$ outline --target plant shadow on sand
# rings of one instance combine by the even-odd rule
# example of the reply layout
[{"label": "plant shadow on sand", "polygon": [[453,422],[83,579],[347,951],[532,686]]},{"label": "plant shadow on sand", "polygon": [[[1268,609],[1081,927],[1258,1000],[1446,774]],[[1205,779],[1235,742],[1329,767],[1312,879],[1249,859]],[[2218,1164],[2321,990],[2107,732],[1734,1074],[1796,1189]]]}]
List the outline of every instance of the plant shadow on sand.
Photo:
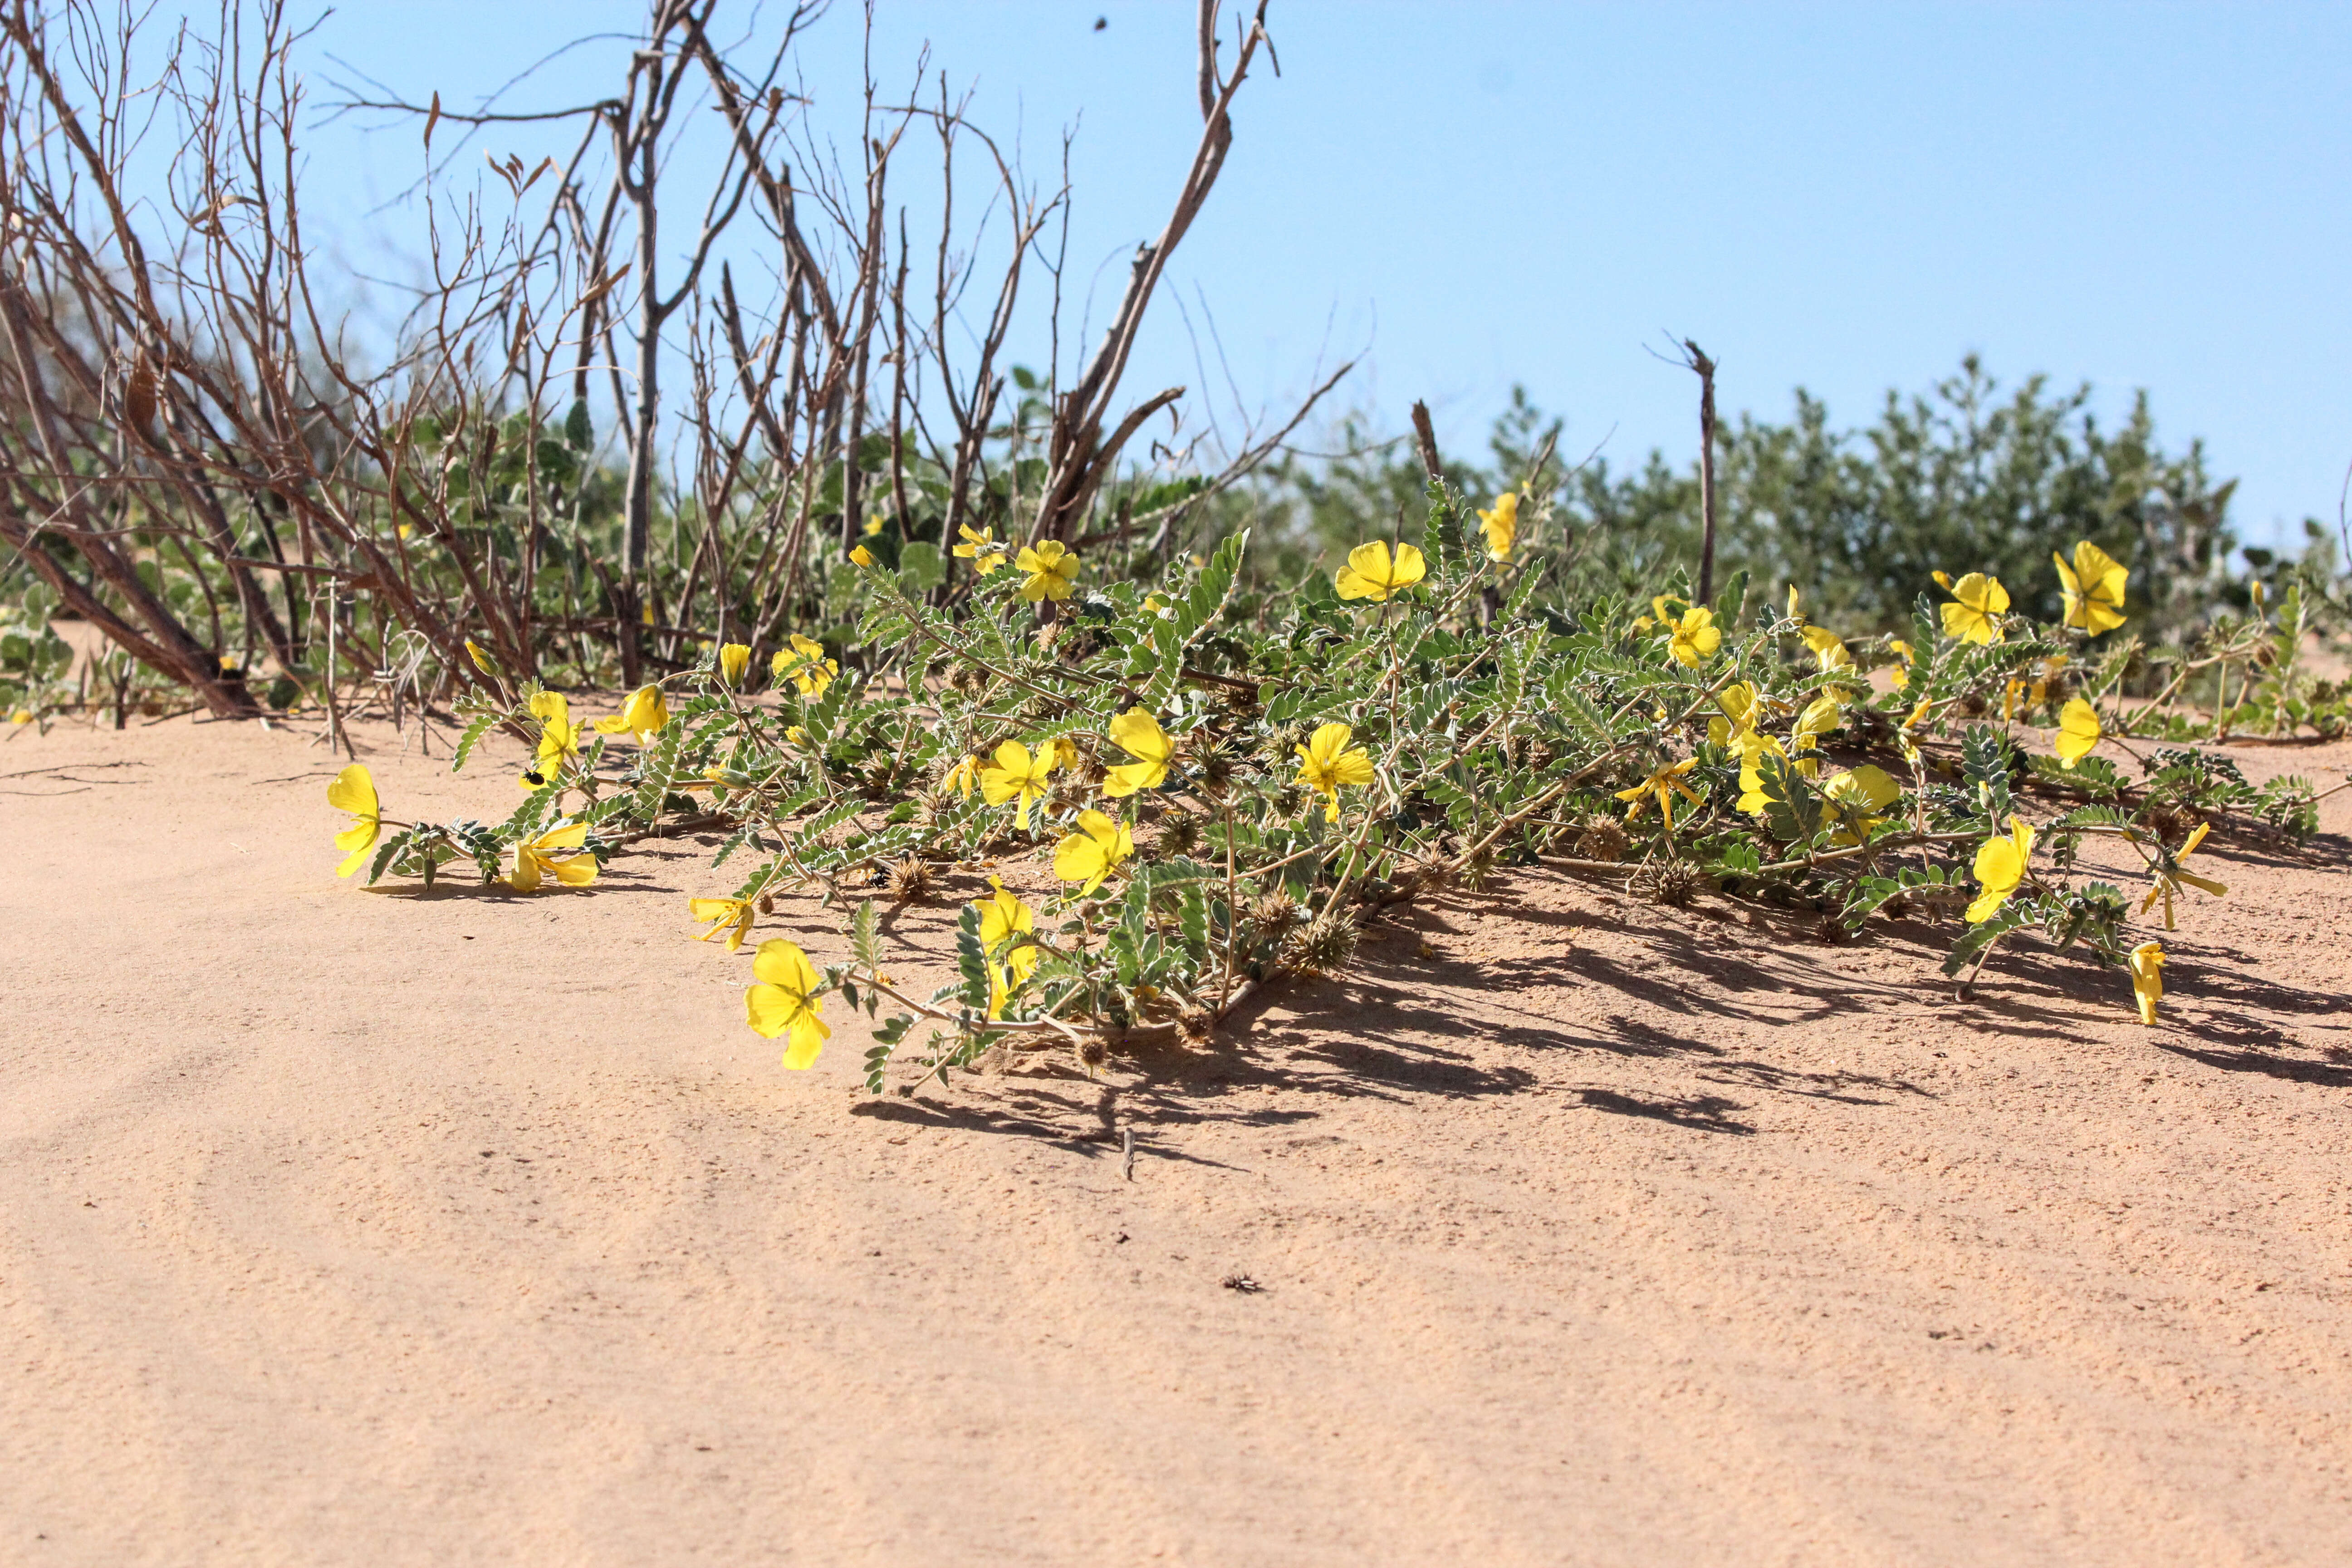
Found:
[{"label": "plant shadow on sand", "polygon": [[[1858,1019],[1891,1026],[1961,1006],[2000,1037],[2052,1047],[2081,1042],[2084,1019],[2108,1016],[2129,994],[2120,973],[2042,952],[1999,951],[1966,993],[1939,971],[1955,923],[1894,921],[1852,948],[1816,945],[1811,916],[1706,901],[1654,921],[1644,907],[1576,908],[1517,889],[1403,912],[1367,930],[1353,968],[1336,979],[1284,981],[1258,992],[1226,1019],[1208,1049],[1160,1047],[1119,1058],[1091,1079],[1059,1052],[1028,1058],[1011,1072],[957,1075],[954,1092],[873,1100],[857,1112],[881,1120],[1032,1138],[1116,1158],[1120,1124],[1151,1130],[1216,1124],[1273,1129],[1312,1123],[1335,1099],[1467,1100],[1563,1092],[1586,1109],[1706,1134],[1749,1136],[1757,1106],[1783,1096],[1865,1110],[1934,1094],[1904,1077],[1791,1068],[1746,1049],[1759,1028]],[[2343,1006],[2340,998],[2250,973],[2251,955],[2227,944],[2174,939],[2175,970],[2158,1047],[2212,1068],[2352,1089],[2352,1040],[2328,1047],[2306,1037]],[[1564,1087],[1556,1079],[1580,1059],[1673,1064],[1677,1084]],[[1453,939],[1472,915],[1507,921],[1509,955],[1475,961],[1451,958],[1426,944]],[[1823,959],[1873,947],[1898,960],[1894,981]],[[1552,882],[1580,903],[1596,890]]]}]

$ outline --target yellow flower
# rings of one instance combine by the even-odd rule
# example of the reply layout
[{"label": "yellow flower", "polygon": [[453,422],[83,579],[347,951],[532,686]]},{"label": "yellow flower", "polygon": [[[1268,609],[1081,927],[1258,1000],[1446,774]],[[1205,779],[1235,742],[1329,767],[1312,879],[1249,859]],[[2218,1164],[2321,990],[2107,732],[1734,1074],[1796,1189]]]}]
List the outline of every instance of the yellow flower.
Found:
[{"label": "yellow flower", "polygon": [[964,542],[954,545],[952,553],[955,557],[971,560],[980,574],[985,576],[1005,564],[1005,550],[994,540],[992,528],[976,531],[968,525],[959,525],[959,532]]},{"label": "yellow flower", "polygon": [[727,946],[730,952],[738,951],[752,928],[756,907],[751,900],[697,898],[689,900],[690,918],[695,921],[713,922],[697,940],[707,942],[715,939],[723,931],[727,933]]},{"label": "yellow flower", "polygon": [[1411,544],[1399,544],[1392,559],[1387,542],[1378,541],[1355,547],[1349,553],[1347,564],[1335,574],[1335,587],[1340,599],[1381,602],[1422,581],[1427,573],[1423,553]]},{"label": "yellow flower", "polygon": [[1707,733],[1710,742],[1719,746],[1731,746],[1738,735],[1755,731],[1758,710],[1756,689],[1747,682],[1734,682],[1717,695],[1717,700],[1723,716],[1709,718]]},{"label": "yellow flower", "polygon": [[470,660],[481,673],[487,676],[496,677],[499,671],[489,655],[471,638],[467,638],[464,645]]},{"label": "yellow flower", "polygon": [[1890,674],[1890,683],[1895,690],[1906,689],[1910,677],[1910,668],[1916,657],[1912,645],[1902,639],[1890,639],[1889,647],[1903,661],[1901,666],[1893,669]]},{"label": "yellow flower", "polygon": [[825,658],[822,643],[795,633],[789,638],[789,647],[779,650],[772,658],[772,680],[780,683],[788,679],[799,692],[811,699],[821,699],[839,671],[838,661]]},{"label": "yellow flower", "polygon": [[723,646],[719,651],[718,667],[723,679],[730,686],[740,686],[750,661],[752,650],[749,646],[730,643]]},{"label": "yellow flower", "polygon": [[1815,625],[1802,627],[1801,637],[1816,657],[1819,668],[1823,671],[1853,668],[1852,655],[1842,638],[1826,628]]},{"label": "yellow flower", "polygon": [[336,871],[339,878],[349,878],[362,867],[379,837],[381,826],[381,803],[367,769],[356,763],[344,767],[327,791],[328,803],[334,808],[353,814],[352,823],[335,836],[335,847],[349,852]]},{"label": "yellow flower", "polygon": [[1015,566],[1027,574],[1018,591],[1020,597],[1030,602],[1066,601],[1071,597],[1080,563],[1077,556],[1058,541],[1046,540],[1033,547],[1024,547],[1016,558]]},{"label": "yellow flower", "polygon": [[1712,610],[1704,606],[1695,606],[1685,610],[1674,624],[1669,647],[1671,657],[1686,667],[1696,667],[1715,653],[1721,641],[1721,631],[1713,625]]},{"label": "yellow flower", "polygon": [[2084,540],[2076,544],[2073,566],[2053,552],[2053,560],[2061,577],[2064,608],[2063,625],[2084,628],[2094,637],[2123,625],[2127,570],[2095,544]]},{"label": "yellow flower", "polygon": [[1489,557],[1498,563],[1507,561],[1515,547],[1519,496],[1517,491],[1507,491],[1496,498],[1492,510],[1477,512],[1486,540]]},{"label": "yellow flower", "polygon": [[1080,898],[1095,893],[1108,876],[1135,852],[1130,827],[1097,811],[1089,810],[1080,813],[1076,824],[1078,830],[1057,844],[1053,868],[1060,880],[1083,882]]},{"label": "yellow flower", "polygon": [[754,974],[759,983],[745,991],[747,1022],[752,1030],[770,1040],[789,1032],[788,1047],[782,1062],[788,1070],[803,1070],[814,1064],[831,1030],[821,1019],[820,979],[803,950],[789,941],[772,938],[761,943],[755,957]]},{"label": "yellow flower", "polygon": [[599,868],[593,854],[582,852],[588,830],[584,822],[557,826],[516,847],[516,862],[508,881],[516,891],[530,892],[539,889],[546,877],[552,875],[564,887],[584,887],[594,881]]},{"label": "yellow flower", "polygon": [[2019,700],[2025,691],[2025,682],[2021,679],[2011,678],[2005,684],[2001,711],[2002,721],[2007,721],[2014,718],[2018,710]]},{"label": "yellow flower", "polygon": [[596,721],[593,727],[600,732],[610,734],[629,733],[641,747],[666,725],[669,717],[665,700],[658,687],[650,685],[639,689],[629,697],[619,715]]},{"label": "yellow flower", "polygon": [[2200,824],[2177,853],[2158,847],[2158,860],[2153,871],[2154,884],[2139,910],[2143,915],[2161,899],[2164,908],[2166,930],[2175,929],[2174,901],[2183,885],[2198,888],[2214,897],[2226,896],[2226,886],[2219,881],[2187,872],[2180,863],[2201,844],[2210,830],[2210,825]]},{"label": "yellow flower", "polygon": [[2128,963],[2140,1016],[2144,1026],[2156,1025],[2158,1006],[2163,994],[2161,970],[2166,957],[2158,942],[2149,941],[2134,948],[2128,955]]},{"label": "yellow flower", "polygon": [[2102,733],[2101,724],[2093,705],[2087,700],[2077,698],[2068,701],[2061,710],[2059,731],[2053,744],[2064,768],[2070,771],[2100,742]]},{"label": "yellow flower", "polygon": [[877,515],[869,517],[863,525],[863,534],[867,537],[878,535],[883,531],[885,524],[884,519]]},{"label": "yellow flower", "polygon": [[1625,816],[1628,822],[1638,816],[1650,798],[1656,797],[1666,830],[1672,831],[1673,795],[1679,794],[1693,805],[1702,805],[1702,797],[1683,782],[1683,777],[1696,765],[1695,756],[1661,769],[1641,784],[1629,789],[1616,792],[1616,798],[1632,802]]},{"label": "yellow flower", "polygon": [[563,771],[563,764],[580,760],[580,737],[586,731],[572,721],[572,702],[560,691],[533,691],[530,698],[530,716],[539,721],[539,752],[526,778],[526,786],[536,790],[541,785],[528,784],[528,778],[535,774],[543,784]]},{"label": "yellow flower", "polygon": [[1964,913],[1969,923],[1980,923],[1991,917],[2016,889],[2028,869],[2035,835],[2032,827],[2012,814],[2010,837],[1990,837],[1978,850],[1972,870],[1983,890]]},{"label": "yellow flower", "polygon": [[1034,910],[1023,900],[1003,887],[999,877],[991,876],[992,895],[972,906],[980,911],[979,935],[984,952],[989,957],[991,982],[990,1019],[1001,1018],[1006,1001],[1024,985],[1043,957],[1043,950],[1031,942],[1009,947],[999,959],[999,950],[1012,939],[1031,934],[1034,928]]},{"label": "yellow flower", "polygon": [[1802,617],[1800,611],[1801,595],[1797,585],[1791,583],[1788,588],[1786,602],[1786,615],[1790,620],[1801,621]]},{"label": "yellow flower", "polygon": [[875,563],[875,558],[869,549],[862,544],[852,549],[848,557],[856,565],[871,568]]},{"label": "yellow flower", "polygon": [[20,727],[33,722],[36,716],[29,709],[20,708],[12,711],[9,716],[9,722],[13,725]]},{"label": "yellow flower", "polygon": [[2003,636],[1994,618],[2008,610],[2011,600],[2006,589],[1994,578],[1981,573],[1969,573],[1954,583],[1945,573],[1937,572],[1934,579],[1954,595],[1954,602],[1939,606],[1945,634],[1966,643],[1986,645],[2000,641]]},{"label": "yellow flower", "polygon": [[1318,726],[1308,744],[1296,749],[1303,763],[1297,783],[1327,796],[1326,822],[1336,822],[1339,815],[1339,791],[1342,786],[1370,784],[1376,775],[1372,762],[1366,751],[1351,746],[1352,728],[1348,724],[1333,722]]},{"label": "yellow flower", "polygon": [[1022,828],[1028,828],[1031,802],[1042,799],[1047,790],[1047,779],[1055,763],[1053,747],[1042,745],[1034,755],[1018,742],[1005,741],[995,751],[992,762],[982,769],[979,777],[984,799],[992,805],[1015,800],[1019,803],[1015,818]]},{"label": "yellow flower", "polygon": [[1175,744],[1150,713],[1138,706],[1113,719],[1107,732],[1110,742],[1140,761],[1108,768],[1103,794],[1115,799],[1158,787],[1165,782]]},{"label": "yellow flower", "polygon": [[1823,794],[1839,806],[1848,827],[1834,836],[1833,842],[1851,845],[1863,844],[1881,818],[1877,814],[1893,805],[1900,798],[1900,785],[1876,765],[1866,765],[1832,776],[1822,785]]},{"label": "yellow flower", "polygon": [[1059,737],[1052,742],[1055,767],[1063,770],[1075,770],[1079,767],[1083,759],[1083,754],[1075,741],[1067,737]]},{"label": "yellow flower", "polygon": [[943,777],[942,788],[951,789],[961,797],[968,799],[978,783],[981,765],[980,758],[967,754]]}]

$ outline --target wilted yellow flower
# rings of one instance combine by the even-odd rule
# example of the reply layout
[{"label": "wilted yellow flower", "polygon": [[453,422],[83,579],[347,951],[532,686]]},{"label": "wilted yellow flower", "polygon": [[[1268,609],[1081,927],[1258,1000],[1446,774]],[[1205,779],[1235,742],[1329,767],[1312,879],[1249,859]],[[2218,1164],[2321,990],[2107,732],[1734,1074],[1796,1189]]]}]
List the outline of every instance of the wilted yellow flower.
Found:
[{"label": "wilted yellow flower", "polygon": [[1327,796],[1326,822],[1338,821],[1340,787],[1369,785],[1375,777],[1374,764],[1366,751],[1352,746],[1352,727],[1345,723],[1330,722],[1318,726],[1307,745],[1295,749],[1303,763],[1297,783]]},{"label": "wilted yellow flower", "polygon": [[508,879],[509,886],[519,892],[535,892],[549,875],[565,887],[584,887],[593,882],[599,871],[593,854],[583,852],[588,830],[584,822],[557,826],[516,847],[516,863]]},{"label": "wilted yellow flower", "polygon": [[690,918],[695,921],[711,922],[709,928],[696,940],[708,942],[725,932],[730,952],[738,951],[752,928],[756,912],[753,900],[747,899],[697,899],[689,900]]},{"label": "wilted yellow flower", "polygon": [[2064,608],[2063,625],[2085,629],[2093,637],[2122,626],[2126,618],[2123,612],[2128,571],[2093,542],[2084,541],[2076,544],[2073,566],[2053,552],[2053,560],[2061,577]]},{"label": "wilted yellow flower", "polygon": [[487,676],[496,677],[499,672],[489,655],[471,638],[467,638],[464,645],[470,660],[480,672]]},{"label": "wilted yellow flower", "polygon": [[2210,825],[2199,824],[2177,853],[2158,847],[2158,862],[2153,871],[2154,884],[2139,910],[2144,914],[2161,899],[2164,909],[2166,930],[2175,929],[2174,902],[2182,886],[2195,887],[2215,897],[2226,896],[2226,886],[2216,880],[2188,872],[2181,866],[2186,858],[2199,847],[2210,832]]},{"label": "wilted yellow flower", "polygon": [[1834,842],[1848,845],[1863,844],[1882,817],[1874,814],[1883,812],[1900,799],[1900,785],[1879,767],[1867,764],[1832,776],[1822,784],[1823,794],[1840,807],[1848,826],[1834,837]]},{"label": "wilted yellow flower", "polygon": [[2158,942],[2149,941],[2132,949],[2128,955],[2128,963],[2140,1016],[2144,1025],[2156,1025],[2158,1006],[2163,994],[2161,970],[2166,957]]},{"label": "wilted yellow flower", "polygon": [[1055,768],[1065,770],[1076,770],[1083,761],[1083,754],[1074,739],[1060,737],[1054,740],[1052,743]]},{"label": "wilted yellow flower", "polygon": [[2015,890],[2027,872],[2035,835],[2032,827],[2012,814],[2011,836],[1990,837],[1979,848],[1974,859],[1973,873],[1983,889],[1964,913],[1969,923],[1980,923],[1991,917]]},{"label": "wilted yellow flower", "polygon": [[1423,553],[1411,544],[1398,544],[1392,559],[1388,543],[1379,541],[1357,546],[1349,553],[1348,563],[1335,574],[1335,588],[1340,599],[1381,602],[1422,581],[1427,573]]},{"label": "wilted yellow flower", "polygon": [[1625,818],[1630,822],[1639,816],[1650,798],[1656,798],[1667,832],[1672,830],[1673,796],[1678,793],[1694,806],[1702,804],[1702,798],[1682,780],[1696,764],[1695,756],[1658,770],[1641,784],[1628,789],[1616,792],[1616,798],[1631,802]]},{"label": "wilted yellow flower", "polygon": [[1786,614],[1789,619],[1801,621],[1802,617],[1800,611],[1801,596],[1799,587],[1793,584],[1789,584],[1786,599]]},{"label": "wilted yellow flower", "polygon": [[781,683],[788,679],[803,696],[820,700],[840,670],[838,661],[826,658],[822,644],[801,634],[793,634],[786,648],[781,649],[772,658],[772,680]]},{"label": "wilted yellow flower", "polygon": [[1113,798],[1130,795],[1141,790],[1156,788],[1165,782],[1175,744],[1150,711],[1136,706],[1114,719],[1107,730],[1109,741],[1140,761],[1108,768],[1103,794]]},{"label": "wilted yellow flower", "polygon": [[1073,595],[1075,579],[1080,568],[1079,558],[1058,541],[1046,540],[1034,546],[1023,547],[1014,563],[1018,569],[1027,574],[1018,591],[1020,597],[1030,602],[1066,601]]},{"label": "wilted yellow flower", "polygon": [[723,679],[730,686],[740,686],[750,661],[752,650],[749,646],[732,643],[722,646],[719,653],[718,667]]},{"label": "wilted yellow flower", "polygon": [[595,721],[594,728],[601,732],[610,734],[629,733],[641,747],[667,725],[669,717],[665,700],[659,687],[648,685],[638,689],[631,695],[617,716]]},{"label": "wilted yellow flower", "polygon": [[1006,741],[996,749],[992,762],[982,769],[979,777],[984,799],[992,805],[1018,800],[1016,821],[1024,830],[1028,827],[1031,803],[1043,798],[1046,792],[1048,776],[1055,764],[1053,747],[1042,745],[1034,755],[1018,742]]},{"label": "wilted yellow flower", "polygon": [[770,1039],[790,1033],[782,1065],[789,1070],[802,1070],[813,1066],[831,1031],[821,1018],[820,979],[803,950],[789,941],[772,938],[761,943],[755,957],[754,974],[759,983],[746,989],[747,1023],[753,1031]]},{"label": "wilted yellow flower", "polygon": [[1079,897],[1090,896],[1111,872],[1135,851],[1129,826],[1097,811],[1082,811],[1076,822],[1078,831],[1064,838],[1057,846],[1053,867],[1060,880],[1083,882]]},{"label": "wilted yellow flower", "polygon": [[980,758],[966,754],[942,779],[942,788],[952,790],[961,797],[968,799],[978,783],[981,765]]},{"label": "wilted yellow flower", "polygon": [[1819,762],[1804,755],[1817,748],[1820,737],[1837,730],[1842,721],[1842,710],[1834,698],[1825,695],[1818,698],[1800,712],[1791,729],[1790,753],[1798,759],[1798,770],[1808,777],[1815,776]]},{"label": "wilted yellow flower", "polygon": [[327,800],[331,807],[352,814],[353,821],[334,837],[335,847],[348,853],[336,873],[339,878],[349,878],[362,867],[379,837],[382,823],[380,801],[367,768],[355,763],[343,768],[327,790]]},{"label": "wilted yellow flower", "polygon": [[1715,653],[1721,641],[1721,631],[1714,626],[1712,610],[1704,606],[1693,606],[1683,613],[1674,625],[1669,648],[1671,657],[1686,667],[1696,667]]},{"label": "wilted yellow flower", "polygon": [[1851,668],[1853,664],[1851,653],[1841,637],[1827,628],[1816,626],[1806,626],[1801,632],[1801,638],[1816,657],[1819,668],[1823,671]]},{"label": "wilted yellow flower", "polygon": [[1897,740],[1898,747],[1906,761],[1916,764],[1921,758],[1913,732],[1928,715],[1933,706],[1932,699],[1921,699],[1898,728]]},{"label": "wilted yellow flower", "polygon": [[1994,577],[1979,573],[1969,573],[1954,583],[1946,573],[1937,572],[1934,579],[1954,595],[1954,601],[1939,606],[1945,634],[1966,643],[1984,645],[2000,641],[2003,636],[1994,617],[2009,610],[2011,600],[2008,592]]},{"label": "wilted yellow flower", "polygon": [[1477,512],[1486,540],[1489,557],[1498,563],[1509,560],[1515,546],[1519,495],[1515,491],[1507,491],[1495,500],[1493,510]]},{"label": "wilted yellow flower", "polygon": [[1717,746],[1729,746],[1739,733],[1754,731],[1757,727],[1758,703],[1755,689],[1748,682],[1735,682],[1724,689],[1716,698],[1723,716],[1709,718],[1707,732],[1709,741]]},{"label": "wilted yellow flower", "polygon": [[952,552],[957,558],[971,560],[980,575],[985,576],[1005,564],[1005,548],[994,540],[992,529],[974,530],[969,525],[959,524],[959,531],[963,542],[954,545]]},{"label": "wilted yellow flower", "polygon": [[2089,754],[2100,742],[2102,735],[2100,721],[2092,704],[2084,699],[2077,698],[2067,702],[2061,710],[2059,730],[2053,745],[2065,769],[2072,770],[2082,758]]},{"label": "wilted yellow flower", "polygon": [[853,548],[849,553],[849,559],[857,566],[869,568],[875,565],[875,557],[866,546],[861,544]]}]

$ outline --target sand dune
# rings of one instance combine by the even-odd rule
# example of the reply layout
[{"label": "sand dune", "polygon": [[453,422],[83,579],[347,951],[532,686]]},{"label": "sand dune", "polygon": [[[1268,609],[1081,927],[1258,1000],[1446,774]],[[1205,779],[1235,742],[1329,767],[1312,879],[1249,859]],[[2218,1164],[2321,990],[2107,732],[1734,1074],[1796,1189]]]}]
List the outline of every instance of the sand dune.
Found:
[{"label": "sand dune", "polygon": [[[1956,1001],[1925,927],[1835,949],[1717,901],[1668,912],[1542,875],[1376,932],[1349,979],[1274,990],[1225,1050],[1075,1073],[968,1076],[909,1100],[856,1092],[861,1035],[844,1022],[817,1070],[789,1076],[740,1020],[749,959],[688,941],[684,898],[721,889],[696,843],[645,845],[587,892],[362,891],[333,879],[328,753],[300,734],[178,720],[116,733],[66,727],[0,744],[0,1562],[59,1564],[872,1563],[2311,1563],[2352,1561],[2352,876],[2340,836],[2297,855],[2209,844],[2230,898],[2183,911],[2162,1027],[2138,1026],[2122,981],[2074,964],[1996,963],[1973,1001]],[[375,729],[360,748],[394,811],[503,815],[512,786],[496,768],[456,775]],[[915,972],[947,949],[946,899],[894,922]],[[2234,752],[2256,775],[2352,763],[2341,748]],[[835,952],[830,921],[805,910],[773,931]]]}]

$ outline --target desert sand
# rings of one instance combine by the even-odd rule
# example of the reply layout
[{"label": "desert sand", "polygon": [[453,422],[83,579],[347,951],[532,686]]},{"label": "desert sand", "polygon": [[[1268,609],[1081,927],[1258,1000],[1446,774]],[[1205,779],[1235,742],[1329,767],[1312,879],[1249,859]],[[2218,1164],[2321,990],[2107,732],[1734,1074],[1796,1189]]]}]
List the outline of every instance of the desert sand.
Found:
[{"label": "desert sand", "polygon": [[[2326,803],[2327,835],[2302,852],[2217,837],[2200,855],[2231,894],[2183,909],[2160,1027],[2138,1025],[2123,979],[2080,963],[1997,960],[1968,1001],[1935,968],[1951,930],[1905,924],[1853,947],[1815,943],[1810,916],[1757,917],[1719,899],[1669,911],[1542,872],[1372,931],[1350,976],[1270,988],[1213,1053],[961,1077],[908,1100],[858,1091],[863,1036],[845,1016],[816,1070],[793,1076],[740,1020],[750,956],[692,942],[684,900],[732,885],[692,840],[641,845],[585,892],[340,884],[323,788],[339,763],[307,732],[179,720],[16,734],[0,746],[0,1563],[34,1564],[857,1563],[2315,1563],[2352,1562],[2352,792]],[[503,816],[515,798],[503,763],[459,774],[376,725],[358,736],[392,814]],[[891,924],[912,974],[943,953],[959,886]],[[2340,777],[2343,746],[2231,749],[2250,773]],[[830,920],[801,908],[765,929],[837,953]]]}]

